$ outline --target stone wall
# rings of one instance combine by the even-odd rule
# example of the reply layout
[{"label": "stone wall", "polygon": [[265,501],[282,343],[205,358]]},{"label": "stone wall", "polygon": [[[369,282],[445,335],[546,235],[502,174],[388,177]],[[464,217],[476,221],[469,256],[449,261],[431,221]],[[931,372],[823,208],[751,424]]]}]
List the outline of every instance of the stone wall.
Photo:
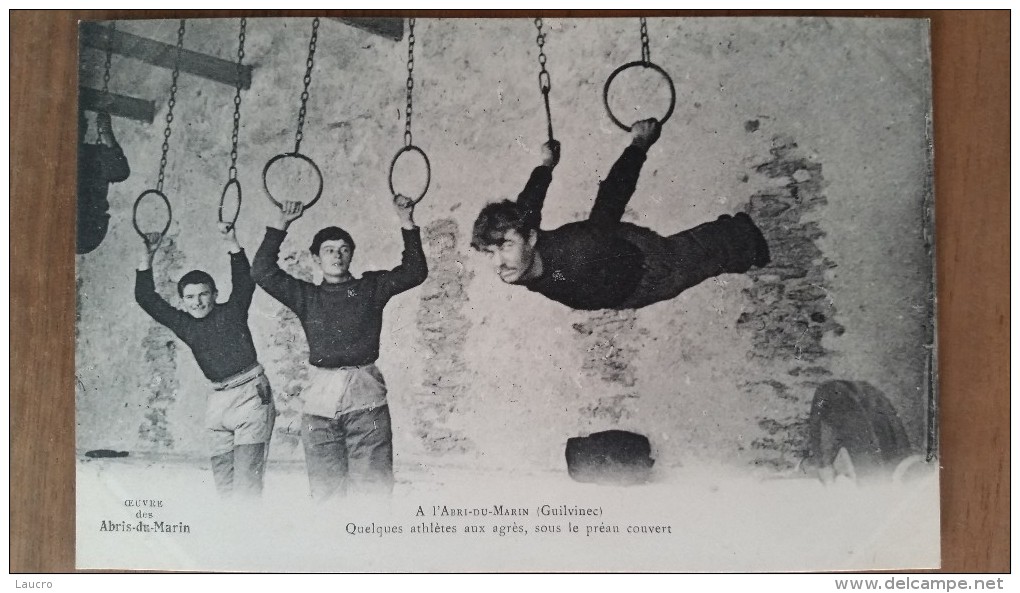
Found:
[{"label": "stone wall", "polygon": [[[635,311],[579,312],[498,281],[487,260],[468,246],[473,218],[486,202],[517,195],[538,159],[547,128],[537,83],[536,31],[530,19],[418,19],[416,28],[414,140],[432,159],[432,187],[416,211],[431,271],[426,284],[394,298],[387,307],[379,363],[390,388],[398,466],[457,466],[535,470],[562,469],[566,438],[613,427],[648,435],[659,469],[699,463],[786,468],[802,453],[803,424],[814,383],[827,377],[868,381],[883,390],[901,413],[915,444],[924,442],[924,366],[931,267],[922,234],[930,76],[926,24],[915,20],[739,19],[652,19],[648,19],[652,56],[677,83],[676,110],[650,154],[625,219],[667,235],[742,209],[761,223],[773,248],[774,263],[764,270],[712,279],[672,300]],[[131,226],[131,206],[136,195],[155,184],[170,72],[115,55],[110,90],[155,100],[160,109],[152,126],[115,119],[115,131],[133,167],[129,180],[111,187],[111,229],[102,247],[79,259],[78,444],[81,449],[112,448],[204,455],[201,426],[207,384],[187,349],[133,304],[133,277],[141,245]],[[309,280],[316,276],[306,248],[318,227],[333,223],[350,230],[358,244],[352,271],[393,268],[400,259],[400,234],[387,186],[389,161],[402,143],[407,46],[325,18],[320,29],[302,150],[321,166],[326,188],[321,201],[292,227],[282,250],[282,267]],[[585,216],[607,171],[629,140],[604,114],[601,85],[615,66],[640,57],[638,20],[632,19],[545,19],[553,124],[564,151],[547,199],[544,223],[548,229]],[[176,303],[175,280],[192,267],[211,272],[224,298],[230,290],[228,256],[215,237],[217,206],[229,163],[233,88],[182,73],[165,186],[176,216],[156,265],[159,292]],[[245,192],[237,237],[253,257],[273,208],[261,190],[261,166],[274,155],[292,149],[310,19],[249,19],[245,60],[254,66],[253,87],[243,95],[239,175]],[[301,459],[296,429],[308,347],[294,315],[259,290],[251,308],[251,327],[282,411],[272,456]],[[184,47],[230,60],[236,55],[236,21],[190,21]],[[177,21],[128,21],[118,29],[170,43],[175,40]],[[635,95],[631,119],[661,114],[661,87]],[[86,49],[82,72],[84,84],[100,85],[102,54]],[[308,178],[291,171],[281,182],[297,195],[307,190]],[[627,81],[620,77],[613,104],[627,105]]]}]

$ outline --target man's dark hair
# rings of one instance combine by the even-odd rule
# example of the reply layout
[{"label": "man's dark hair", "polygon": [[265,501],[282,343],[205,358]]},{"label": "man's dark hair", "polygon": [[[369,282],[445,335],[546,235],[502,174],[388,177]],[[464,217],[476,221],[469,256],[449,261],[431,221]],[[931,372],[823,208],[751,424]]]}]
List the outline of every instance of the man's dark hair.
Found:
[{"label": "man's dark hair", "polygon": [[503,244],[505,232],[512,230],[517,232],[523,237],[528,237],[532,232],[537,230],[527,210],[509,200],[488,204],[482,209],[475,221],[472,234],[471,246],[477,250],[490,246]]},{"label": "man's dark hair", "polygon": [[331,226],[322,229],[316,233],[313,239],[309,250],[314,255],[318,256],[322,244],[327,241],[336,240],[343,240],[349,245],[353,255],[355,244],[350,234],[346,231],[339,227]]},{"label": "man's dark hair", "polygon": [[192,270],[183,275],[179,281],[177,287],[179,296],[183,297],[183,291],[186,286],[191,285],[206,284],[215,293],[217,289],[213,278],[206,272],[199,270]]}]

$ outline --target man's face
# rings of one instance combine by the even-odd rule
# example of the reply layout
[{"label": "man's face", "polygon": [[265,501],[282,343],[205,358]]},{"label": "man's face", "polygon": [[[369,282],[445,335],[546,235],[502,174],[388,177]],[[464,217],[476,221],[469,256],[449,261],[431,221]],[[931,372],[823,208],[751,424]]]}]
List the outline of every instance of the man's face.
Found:
[{"label": "man's face", "polygon": [[212,312],[217,295],[216,291],[206,284],[188,284],[183,288],[182,295],[186,311],[195,318],[200,319],[204,318]]},{"label": "man's face", "polygon": [[353,250],[347,242],[341,239],[324,241],[321,245],[318,256],[313,255],[313,260],[319,265],[323,275],[324,281],[334,283],[339,281],[348,274],[349,268],[353,255]]},{"label": "man's face", "polygon": [[502,281],[509,284],[517,284],[527,280],[535,261],[535,246],[537,239],[537,234],[533,232],[526,237],[514,230],[509,230],[504,233],[502,242],[497,244],[484,247],[482,251],[494,259],[496,271]]}]

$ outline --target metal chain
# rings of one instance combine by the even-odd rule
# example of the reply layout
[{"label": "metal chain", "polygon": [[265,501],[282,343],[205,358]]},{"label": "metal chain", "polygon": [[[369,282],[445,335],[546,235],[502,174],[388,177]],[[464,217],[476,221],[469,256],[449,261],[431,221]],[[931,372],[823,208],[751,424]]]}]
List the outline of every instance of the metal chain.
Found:
[{"label": "metal chain", "polygon": [[311,76],[314,63],[314,56],[316,49],[318,27],[320,22],[318,17],[313,19],[311,39],[310,37],[308,56],[306,62],[306,72],[303,80],[304,84],[304,88],[301,97],[301,106],[299,111],[297,129],[295,139],[295,153],[300,153],[300,147],[303,137],[303,126],[305,121],[307,104],[309,96],[308,88],[311,82]]},{"label": "metal chain", "polygon": [[237,178],[237,167],[240,114],[242,82],[243,64],[243,59],[245,55],[244,48],[246,33],[246,18],[240,18],[239,42],[237,56],[233,122],[233,127],[231,140],[232,146],[230,155],[231,159],[231,163],[228,173],[229,179],[233,180]]},{"label": "metal chain", "polygon": [[640,26],[642,50],[642,61],[646,63],[651,62],[651,58],[649,44],[649,39],[646,18],[642,17],[640,19]]},{"label": "metal chain", "polygon": [[109,83],[111,76],[112,46],[112,40],[113,36],[116,31],[116,23],[112,23],[110,27],[107,29],[107,33],[105,53],[104,71],[102,91],[104,95],[109,95]]},{"label": "metal chain", "polygon": [[[114,22],[110,27],[106,29],[106,42],[103,79],[102,94],[102,99],[104,106],[108,108],[109,98],[109,82],[111,78],[112,48],[112,39],[113,35],[116,30],[116,23]],[[102,143],[102,135],[100,127],[97,122],[96,131],[96,144]]]},{"label": "metal chain", "polygon": [[534,24],[538,32],[536,40],[539,50],[539,55],[538,59],[540,66],[540,71],[538,76],[540,92],[542,93],[547,117],[548,136],[551,143],[553,140],[553,135],[551,119],[551,113],[549,101],[549,94],[551,90],[551,79],[548,70],[546,69],[547,57],[544,51],[545,39],[545,35],[543,31],[543,18],[534,18]]},{"label": "metal chain", "polygon": [[404,142],[405,146],[411,146],[413,142],[411,127],[412,125],[413,103],[413,98],[412,93],[414,85],[413,75],[414,65],[414,53],[415,37],[414,32],[415,18],[408,18],[409,31],[408,38],[408,53],[407,68],[408,74],[406,82],[406,97],[405,120]]},{"label": "metal chain", "polygon": [[185,31],[185,20],[181,19],[179,24],[174,65],[172,73],[172,81],[168,103],[168,111],[166,117],[166,125],[164,131],[164,140],[162,146],[162,152],[156,189],[162,194],[162,191],[169,147],[169,139],[171,135],[171,125],[174,118],[173,113],[173,109],[176,103],[177,84],[179,73],[180,59],[183,46],[183,42]]},{"label": "metal chain", "polygon": [[540,91],[544,94],[548,94],[551,89],[551,82],[549,74],[546,68],[547,57],[544,52],[545,36],[543,32],[543,18],[535,18],[534,23],[538,32],[536,40],[539,48],[539,55],[538,59],[540,66],[539,81]]}]

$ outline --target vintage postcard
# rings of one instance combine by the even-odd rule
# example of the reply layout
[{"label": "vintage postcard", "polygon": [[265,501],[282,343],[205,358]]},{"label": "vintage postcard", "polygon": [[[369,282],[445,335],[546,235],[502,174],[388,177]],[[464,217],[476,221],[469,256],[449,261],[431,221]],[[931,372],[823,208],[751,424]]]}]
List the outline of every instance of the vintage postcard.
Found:
[{"label": "vintage postcard", "polygon": [[352,19],[274,18],[81,22],[80,35],[76,368],[78,568],[256,572],[797,571],[935,568],[940,561],[937,399],[935,369],[931,76],[928,21],[907,19],[739,18]]}]

